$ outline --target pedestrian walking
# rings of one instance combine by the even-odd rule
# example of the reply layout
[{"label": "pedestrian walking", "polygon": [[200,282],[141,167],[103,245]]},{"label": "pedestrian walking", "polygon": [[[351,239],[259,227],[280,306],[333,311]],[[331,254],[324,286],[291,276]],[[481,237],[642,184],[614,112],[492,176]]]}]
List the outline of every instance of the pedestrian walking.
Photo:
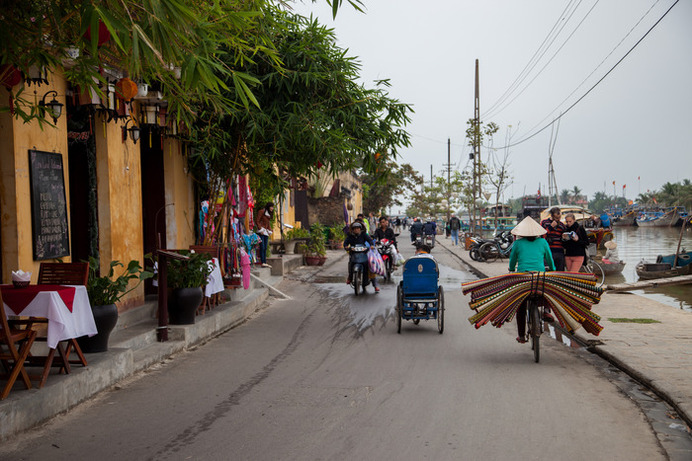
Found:
[{"label": "pedestrian walking", "polygon": [[459,232],[461,228],[461,222],[458,217],[457,218],[453,212],[449,222],[450,234],[451,232],[452,245],[459,246]]}]

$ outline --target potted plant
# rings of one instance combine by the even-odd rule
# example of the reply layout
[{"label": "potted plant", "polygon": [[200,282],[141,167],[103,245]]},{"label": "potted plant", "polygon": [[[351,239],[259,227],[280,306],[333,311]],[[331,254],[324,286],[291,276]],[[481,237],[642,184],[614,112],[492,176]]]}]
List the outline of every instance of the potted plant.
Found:
[{"label": "potted plant", "polygon": [[288,254],[294,254],[296,244],[301,240],[306,240],[310,237],[310,233],[307,229],[299,228],[294,228],[288,230],[284,235],[285,239],[284,243],[285,253]]},{"label": "potted plant", "polygon": [[343,249],[343,243],[346,237],[342,227],[336,225],[329,228],[330,235],[329,240],[330,247],[333,249]]},{"label": "potted plant", "polygon": [[[78,338],[78,342],[83,352],[103,352],[108,350],[108,343],[109,337],[118,320],[118,312],[116,304],[121,298],[138,287],[144,280],[153,277],[153,273],[145,270],[141,267],[138,261],[134,260],[129,262],[126,269],[120,261],[111,261],[108,275],[99,276],[100,261],[93,257],[89,257],[89,275],[86,287],[98,333],[94,336]],[[114,279],[116,267],[124,268],[118,277]],[[135,285],[129,287],[131,280],[138,280]]]},{"label": "potted plant", "polygon": [[323,265],[326,260],[325,227],[319,223],[316,223],[311,226],[310,233],[310,237],[308,241],[304,246],[304,250],[305,260],[307,265]]},{"label": "potted plant", "polygon": [[168,299],[168,306],[169,320],[171,324],[183,325],[195,323],[195,314],[203,299],[203,287],[206,283],[207,278],[213,269],[209,263],[210,255],[203,253],[195,253],[194,251],[180,250],[179,253],[189,259],[168,259],[167,283],[168,288],[172,290]]}]

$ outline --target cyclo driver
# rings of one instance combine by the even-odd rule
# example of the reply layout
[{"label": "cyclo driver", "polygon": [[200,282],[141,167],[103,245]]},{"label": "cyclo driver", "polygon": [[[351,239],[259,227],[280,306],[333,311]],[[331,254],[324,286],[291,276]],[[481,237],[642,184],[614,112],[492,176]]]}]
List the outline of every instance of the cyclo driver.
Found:
[{"label": "cyclo driver", "polygon": [[[357,221],[351,224],[351,232],[344,241],[344,250],[349,251],[352,246],[363,245],[369,248],[373,246],[373,240],[364,230],[364,225]],[[353,265],[349,257],[348,276],[347,284],[351,284],[353,271]],[[368,269],[366,263],[365,268],[366,272],[363,277],[368,277]]]}]

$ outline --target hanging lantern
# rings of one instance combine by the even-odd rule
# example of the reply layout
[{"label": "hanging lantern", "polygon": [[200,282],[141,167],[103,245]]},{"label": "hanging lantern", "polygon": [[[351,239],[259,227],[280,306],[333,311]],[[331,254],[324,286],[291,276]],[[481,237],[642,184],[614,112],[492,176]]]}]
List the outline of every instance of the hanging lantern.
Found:
[{"label": "hanging lantern", "polygon": [[137,95],[138,91],[137,83],[126,77],[121,79],[117,82],[115,86],[116,92],[116,96],[126,102],[128,102]]},{"label": "hanging lantern", "polygon": [[14,66],[10,64],[4,64],[0,66],[0,84],[6,87],[8,91],[14,86],[18,84],[22,81],[22,75],[20,71]]},{"label": "hanging lantern", "polygon": [[[99,19],[97,46],[99,47],[110,40],[111,36],[110,32],[105,24]],[[91,26],[89,26],[84,34],[84,39],[91,42]]]}]

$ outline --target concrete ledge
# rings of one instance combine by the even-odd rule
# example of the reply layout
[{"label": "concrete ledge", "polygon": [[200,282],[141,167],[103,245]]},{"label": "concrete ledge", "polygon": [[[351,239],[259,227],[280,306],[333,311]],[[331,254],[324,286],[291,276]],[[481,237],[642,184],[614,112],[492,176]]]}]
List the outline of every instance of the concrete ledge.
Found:
[{"label": "concrete ledge", "polygon": [[[196,318],[195,325],[170,326],[169,341],[162,343],[156,341],[157,320],[151,317],[155,304],[148,303],[123,314],[119,321],[120,327],[111,336],[109,351],[105,353],[85,354],[89,365],[85,367],[73,366],[70,375],[58,375],[55,369],[50,375],[43,389],[21,389],[22,383],[17,383],[14,391],[4,400],[0,402],[0,441],[37,425],[72,408],[129,376],[164,360],[173,354],[204,342],[241,324],[267,300],[270,291],[265,287],[249,290],[243,290],[243,299],[223,304]],[[270,270],[265,268],[257,274],[270,284],[279,283],[284,278],[270,276]],[[28,373],[37,375],[40,371],[39,367],[30,367]]]}]

